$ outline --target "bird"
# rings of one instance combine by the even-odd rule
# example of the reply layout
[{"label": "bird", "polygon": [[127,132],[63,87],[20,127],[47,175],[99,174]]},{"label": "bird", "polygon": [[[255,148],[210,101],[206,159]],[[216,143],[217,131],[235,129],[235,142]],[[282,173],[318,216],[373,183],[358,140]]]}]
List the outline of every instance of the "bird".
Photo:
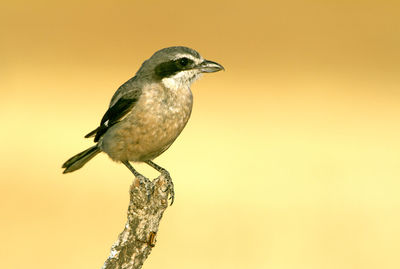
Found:
[{"label": "bird", "polygon": [[166,169],[156,164],[153,160],[168,149],[186,126],[191,114],[193,103],[193,96],[190,88],[193,82],[200,78],[203,73],[211,73],[226,69],[217,62],[204,59],[196,50],[183,46],[174,46],[158,50],[148,59],[144,61],[135,75],[119,87],[111,99],[108,109],[102,118],[98,127],[87,134],[85,138],[94,138],[95,145],[77,154],[69,159],[62,165],[63,173],[69,173],[79,169],[99,153],[104,152],[114,161],[124,164],[141,183],[145,185],[148,197],[150,197],[152,192],[151,181],[136,170],[129,162],[144,162],[162,174],[167,178],[172,204],[174,199],[173,183],[169,173]]}]

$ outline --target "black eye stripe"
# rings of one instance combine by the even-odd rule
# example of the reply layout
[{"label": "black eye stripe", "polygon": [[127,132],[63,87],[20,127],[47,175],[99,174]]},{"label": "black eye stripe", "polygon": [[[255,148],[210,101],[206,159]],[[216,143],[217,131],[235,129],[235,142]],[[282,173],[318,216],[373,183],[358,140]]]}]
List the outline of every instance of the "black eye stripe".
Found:
[{"label": "black eye stripe", "polygon": [[174,75],[178,72],[184,70],[190,69],[193,65],[194,61],[185,57],[184,57],[177,59],[162,63],[156,66],[155,71],[156,76],[161,79],[167,77],[173,76]]},{"label": "black eye stripe", "polygon": [[184,67],[188,65],[189,63],[189,59],[185,57],[178,59],[179,66],[180,65]]}]

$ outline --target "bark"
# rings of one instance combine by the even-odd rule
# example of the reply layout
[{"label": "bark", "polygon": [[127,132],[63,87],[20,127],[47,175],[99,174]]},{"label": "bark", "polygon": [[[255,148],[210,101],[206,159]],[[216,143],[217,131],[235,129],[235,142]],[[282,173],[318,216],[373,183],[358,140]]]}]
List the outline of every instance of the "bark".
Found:
[{"label": "bark", "polygon": [[154,191],[149,200],[146,194],[146,189],[136,177],[130,188],[130,201],[127,214],[128,219],[123,232],[119,235],[118,239],[111,248],[111,252],[108,258],[103,265],[102,269],[136,269],[141,268],[144,262],[150,253],[155,244],[156,235],[158,231],[159,224],[165,210],[168,206],[168,196],[171,190],[170,189],[166,178],[163,174],[152,181],[154,187]]}]

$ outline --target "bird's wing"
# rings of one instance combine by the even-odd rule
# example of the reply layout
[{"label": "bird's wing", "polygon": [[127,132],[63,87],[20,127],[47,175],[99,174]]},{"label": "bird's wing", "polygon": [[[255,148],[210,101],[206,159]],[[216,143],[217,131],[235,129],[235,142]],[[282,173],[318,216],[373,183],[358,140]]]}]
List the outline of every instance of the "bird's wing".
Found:
[{"label": "bird's wing", "polygon": [[85,138],[95,136],[94,141],[98,142],[99,140],[105,133],[109,128],[123,119],[132,109],[137,102],[141,94],[140,88],[132,87],[134,86],[130,83],[132,79],[121,86],[117,91],[112,100],[111,104],[109,108],[104,115],[101,121],[100,126],[86,135]]},{"label": "bird's wing", "polygon": [[114,105],[107,110],[102,119],[99,127],[87,134],[85,138],[91,137],[95,135],[94,141],[97,142],[106,131],[112,126],[117,123],[127,115],[131,110],[137,101],[137,99],[133,98],[132,99],[120,98]]}]

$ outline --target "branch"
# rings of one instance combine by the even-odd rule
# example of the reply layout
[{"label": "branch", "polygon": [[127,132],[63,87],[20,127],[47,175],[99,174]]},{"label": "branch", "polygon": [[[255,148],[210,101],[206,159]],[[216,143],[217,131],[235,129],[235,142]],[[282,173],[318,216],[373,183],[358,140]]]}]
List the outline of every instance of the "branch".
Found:
[{"label": "branch", "polygon": [[154,187],[154,191],[149,200],[146,194],[146,188],[139,183],[139,179],[135,178],[130,188],[130,201],[128,209],[128,219],[123,232],[119,235],[118,239],[111,248],[111,253],[101,269],[137,269],[141,268],[144,262],[150,253],[155,244],[155,237],[157,233],[160,221],[166,208],[168,207],[168,196],[171,190],[168,187],[168,183],[165,176],[162,174],[151,182]]}]

